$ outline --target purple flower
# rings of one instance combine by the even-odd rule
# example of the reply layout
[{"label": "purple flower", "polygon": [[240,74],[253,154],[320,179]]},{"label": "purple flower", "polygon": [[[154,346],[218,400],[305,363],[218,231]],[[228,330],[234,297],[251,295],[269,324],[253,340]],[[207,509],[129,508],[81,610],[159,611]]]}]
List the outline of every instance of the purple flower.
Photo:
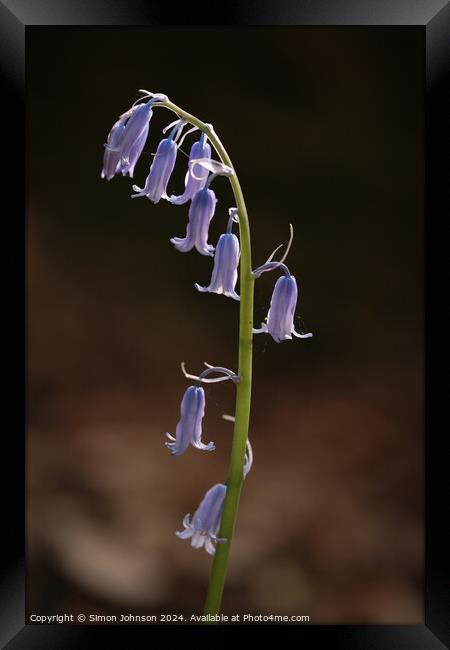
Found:
[{"label": "purple flower", "polygon": [[133,107],[123,115],[113,126],[110,132],[105,148],[103,166],[101,177],[109,180],[117,173],[124,170],[124,174],[128,172],[131,167],[132,171],[143,149],[148,132],[149,123],[152,116],[152,104],[155,100],[151,98],[148,102],[139,104]]},{"label": "purple flower", "polygon": [[214,258],[214,265],[210,283],[208,287],[203,287],[196,283],[195,288],[202,292],[212,292],[224,295],[239,301],[240,297],[235,291],[238,274],[237,269],[239,261],[239,241],[236,235],[232,233],[224,233],[220,237],[218,241]]},{"label": "purple flower", "polygon": [[172,195],[169,200],[176,205],[180,205],[185,203],[192,198],[198,191],[204,187],[207,181],[208,173],[199,165],[195,163],[191,169],[191,161],[198,159],[211,159],[211,148],[207,140],[207,136],[203,133],[198,141],[193,144],[190,151],[189,160],[189,165],[185,180],[185,189],[182,195],[178,196]]},{"label": "purple flower", "polygon": [[201,439],[202,429],[202,421],[205,411],[205,396],[203,387],[191,386],[185,392],[181,404],[181,416],[176,429],[176,438],[167,432],[166,435],[171,442],[165,442],[166,446],[171,449],[172,455],[178,456],[185,452],[190,443],[199,450],[211,451],[215,449],[214,443],[210,442],[206,445],[202,443]]},{"label": "purple flower", "polygon": [[210,222],[214,214],[217,201],[214,191],[206,187],[197,192],[193,198],[189,210],[189,221],[187,226],[186,237],[182,238],[175,237],[170,240],[174,245],[177,250],[184,253],[191,250],[195,247],[201,255],[213,256],[214,247],[208,243],[208,232]]},{"label": "purple flower", "polygon": [[217,537],[220,527],[222,513],[227,487],[223,484],[217,484],[210,488],[207,492],[190,521],[190,514],[186,515],[183,520],[183,525],[185,530],[175,533],[179,538],[184,539],[192,538],[191,545],[196,549],[200,548],[204,545],[206,551],[211,555],[215,555],[215,544],[219,543],[223,543],[227,540],[218,538]]},{"label": "purple flower", "polygon": [[124,133],[120,142],[121,155],[124,162],[127,163],[132,149],[141,134],[145,129],[147,127],[152,116],[152,104],[154,100],[149,100],[148,102],[139,104],[132,109],[132,112],[126,124]]},{"label": "purple flower", "polygon": [[129,153],[127,162],[122,161],[121,170],[123,176],[127,175],[131,178],[133,178],[135,166],[142,152],[146,142],[148,134],[149,128],[149,123],[147,123],[143,130],[136,140],[131,148]]},{"label": "purple flower", "polygon": [[[217,537],[220,529],[221,520],[226,492],[226,485],[222,484],[216,484],[207,492],[200,504],[191,520],[190,519],[190,513],[186,515],[183,520],[184,531],[176,532],[177,536],[182,539],[192,538],[191,545],[195,548],[200,548],[204,545],[207,552],[213,556],[215,553],[215,545],[218,543],[225,543],[226,539]],[[245,459],[243,471],[243,478],[245,479],[253,464],[253,454],[251,444],[247,438]]]},{"label": "purple flower", "polygon": [[313,334],[300,334],[294,330],[294,314],[296,307],[298,292],[295,277],[291,275],[284,264],[272,263],[271,266],[282,266],[287,271],[286,275],[279,278],[276,283],[273,292],[269,311],[265,323],[262,323],[260,329],[254,329],[252,333],[268,333],[278,343],[284,340],[292,339],[292,334],[297,337],[302,338],[309,338]]},{"label": "purple flower", "polygon": [[155,203],[159,202],[161,198],[167,198],[166,193],[167,185],[176,162],[178,148],[173,139],[172,133],[168,138],[163,139],[160,143],[158,147],[148,175],[146,179],[144,188],[140,188],[136,185],[133,185],[133,190],[138,193],[132,195],[132,198],[145,196]]},{"label": "purple flower", "polygon": [[105,146],[103,161],[103,168],[101,174],[101,178],[105,178],[110,181],[120,169],[121,157],[121,151],[119,147],[119,144],[125,129],[125,123],[128,118],[126,117],[122,117],[114,124],[108,136],[107,142]]}]

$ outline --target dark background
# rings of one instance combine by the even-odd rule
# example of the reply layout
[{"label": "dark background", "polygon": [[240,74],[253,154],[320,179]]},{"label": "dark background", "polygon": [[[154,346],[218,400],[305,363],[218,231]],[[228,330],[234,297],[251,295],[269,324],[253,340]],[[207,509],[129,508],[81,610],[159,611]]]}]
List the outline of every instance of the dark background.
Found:
[{"label": "dark background", "polygon": [[[238,304],[220,296],[196,293],[193,282],[208,283],[212,261],[193,252],[182,256],[167,240],[184,234],[187,208],[130,199],[130,179],[99,180],[104,142],[114,120],[135,100],[138,87],[164,93],[188,111],[213,124],[233,160],[244,191],[252,227],[254,266],[263,262],[274,247],[287,239],[290,221],[296,236],[288,262],[300,285],[297,327],[314,333],[314,339],[276,344],[267,335],[256,336],[251,430],[256,462],[244,488],[224,601],[225,613],[308,614],[314,623],[415,623],[423,621],[423,466],[423,31],[418,28],[158,28],[31,28],[27,32],[28,181],[28,612],[200,613],[211,559],[174,536],[186,512],[193,512],[207,488],[226,477],[232,429],[219,415],[233,412],[234,387],[220,384],[208,388],[204,435],[218,444],[214,455],[191,450],[174,460],[163,445],[164,432],[176,429],[180,398],[188,384],[179,371],[180,360],[196,373],[204,361],[236,368]],[[134,178],[141,185],[164,127],[173,117],[166,110],[154,111],[148,143]],[[219,201],[210,232],[213,244],[223,230],[233,198],[224,178],[214,184]],[[267,274],[256,285],[255,322],[258,326],[267,312],[275,276]],[[186,159],[181,155],[168,191],[182,191]]]}]

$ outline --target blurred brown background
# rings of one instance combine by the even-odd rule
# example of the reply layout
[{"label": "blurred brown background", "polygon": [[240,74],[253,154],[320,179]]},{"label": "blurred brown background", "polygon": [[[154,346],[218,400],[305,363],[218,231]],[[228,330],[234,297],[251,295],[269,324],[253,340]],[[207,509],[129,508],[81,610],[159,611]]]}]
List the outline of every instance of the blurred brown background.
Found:
[{"label": "blurred brown background", "polygon": [[[195,253],[178,254],[168,240],[184,234],[188,208],[131,199],[130,179],[100,180],[103,146],[112,123],[135,100],[138,87],[163,92],[187,110],[214,124],[233,160],[243,186],[252,225],[255,267],[287,236],[289,221],[295,226],[295,240],[288,262],[300,285],[297,326],[314,333],[314,339],[276,344],[266,335],[256,336],[251,430],[256,461],[243,492],[223,607],[225,613],[307,614],[313,623],[422,623],[423,507],[422,265],[423,261],[423,37],[419,28],[104,28],[34,28],[28,29],[28,605],[29,613],[201,613],[211,558],[175,537],[185,513],[194,511],[208,487],[226,478],[232,427],[219,416],[233,412],[233,385],[208,386],[204,438],[218,444],[213,455],[193,450],[174,460],[164,446],[164,432],[176,430],[181,396],[188,384],[178,366],[185,359],[191,372],[199,372],[204,361],[236,368],[238,304],[220,296],[197,293],[192,284],[209,282],[212,261]],[[141,185],[170,112],[155,111],[146,148],[134,178]],[[233,198],[224,178],[214,184],[219,200],[209,239],[214,243],[223,230]],[[255,289],[255,322],[258,326],[267,311],[276,274],[265,274]],[[181,154],[168,193],[181,193],[187,160]]]}]

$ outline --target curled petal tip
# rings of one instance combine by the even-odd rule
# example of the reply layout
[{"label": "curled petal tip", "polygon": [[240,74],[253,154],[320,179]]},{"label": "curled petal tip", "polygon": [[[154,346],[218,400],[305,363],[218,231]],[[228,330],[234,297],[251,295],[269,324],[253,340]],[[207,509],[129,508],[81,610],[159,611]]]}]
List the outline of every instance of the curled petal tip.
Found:
[{"label": "curled petal tip", "polygon": [[313,337],[313,333],[309,333],[301,334],[294,330],[292,333],[293,333],[293,335],[299,338],[303,338],[304,339]]}]

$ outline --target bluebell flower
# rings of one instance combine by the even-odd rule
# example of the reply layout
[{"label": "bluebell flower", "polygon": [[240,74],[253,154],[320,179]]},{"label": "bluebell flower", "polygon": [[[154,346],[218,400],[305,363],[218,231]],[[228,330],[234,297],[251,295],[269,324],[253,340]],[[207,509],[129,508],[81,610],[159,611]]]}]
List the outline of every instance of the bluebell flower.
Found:
[{"label": "bluebell flower", "polygon": [[212,292],[224,295],[239,301],[240,297],[235,290],[238,274],[237,270],[239,262],[240,250],[239,241],[236,235],[231,232],[233,221],[236,221],[236,208],[230,209],[230,216],[226,233],[222,234],[219,238],[216,249],[214,259],[214,264],[210,283],[208,287],[203,287],[196,283],[195,288],[202,292]]},{"label": "bluebell flower", "polygon": [[[177,536],[182,539],[192,539],[191,544],[196,549],[200,548],[204,546],[206,551],[211,555],[215,555],[215,548],[217,543],[226,543],[226,538],[217,538],[220,528],[224,502],[227,488],[225,484],[217,484],[208,490],[194,514],[191,521],[189,513],[184,517],[183,522],[184,530],[176,532]],[[247,444],[243,475],[245,479],[253,463],[253,454],[249,439]]]},{"label": "bluebell flower", "polygon": [[215,544],[220,543],[224,543],[226,540],[217,537],[219,531],[226,492],[226,485],[218,483],[209,489],[192,517],[192,521],[190,521],[190,514],[186,515],[183,520],[183,525],[185,530],[175,533],[179,538],[184,539],[192,538],[191,545],[196,549],[200,548],[204,545],[206,551],[211,555],[215,555]]},{"label": "bluebell flower", "polygon": [[127,175],[131,178],[133,178],[135,166],[137,163],[140,157],[146,142],[149,130],[149,123],[147,123],[143,130],[134,143],[131,148],[128,155],[128,159],[126,161],[122,161],[121,167],[121,171],[123,176]]},{"label": "bluebell flower", "polygon": [[192,199],[197,192],[205,186],[208,177],[208,173],[201,169],[199,164],[191,166],[191,162],[197,159],[211,159],[211,148],[207,140],[206,134],[202,133],[200,139],[192,145],[189,157],[189,164],[188,171],[185,178],[185,189],[182,195],[178,196],[172,195],[169,199],[174,205],[181,205]]},{"label": "bluebell flower", "polygon": [[181,417],[176,428],[176,436],[174,437],[169,433],[165,433],[170,441],[165,443],[167,447],[171,450],[172,454],[176,456],[183,454],[191,444],[198,449],[207,451],[211,451],[215,449],[214,443],[210,442],[206,445],[202,443],[201,439],[202,431],[202,421],[205,411],[205,398],[204,389],[200,386],[190,386],[185,392],[181,404]]},{"label": "bluebell flower", "polygon": [[119,145],[123,162],[127,164],[129,159],[130,153],[143,131],[147,129],[152,115],[152,104],[155,100],[149,100],[148,102],[139,104],[137,106],[133,107],[131,115],[126,123],[124,132]]},{"label": "bluebell flower", "polygon": [[208,234],[210,221],[214,215],[217,200],[214,191],[206,187],[197,192],[192,199],[188,214],[189,220],[185,238],[174,237],[170,240],[178,251],[185,253],[191,250],[195,247],[200,254],[211,256],[213,255],[214,247],[208,243]]},{"label": "bluebell flower", "polygon": [[105,178],[110,181],[120,169],[121,161],[121,151],[119,147],[119,144],[125,129],[125,123],[128,118],[126,117],[122,117],[114,124],[108,136],[104,151],[103,166],[101,173],[101,178]]},{"label": "bluebell flower", "polygon": [[176,162],[178,148],[171,133],[168,138],[163,139],[159,144],[143,189],[133,184],[133,190],[138,193],[132,195],[133,198],[145,196],[155,203],[159,202],[161,198],[167,198],[166,192],[168,183]]},{"label": "bluebell flower", "polygon": [[297,333],[294,326],[294,316],[297,302],[298,292],[297,285],[295,277],[291,275],[288,269],[284,264],[277,262],[270,262],[262,266],[254,274],[260,273],[271,269],[263,267],[283,268],[285,275],[280,277],[275,284],[267,317],[266,322],[262,323],[260,329],[254,329],[252,333],[268,333],[278,343],[284,340],[291,339],[293,335],[299,338],[308,338],[312,336],[312,333],[302,334]]},{"label": "bluebell flower", "polygon": [[118,121],[114,124],[110,132],[105,148],[103,166],[101,177],[109,180],[116,174],[123,170],[127,174],[131,166],[134,171],[134,167],[142,151],[148,133],[149,123],[152,116],[152,104],[156,100],[152,99],[147,102],[138,104],[122,115]]}]

